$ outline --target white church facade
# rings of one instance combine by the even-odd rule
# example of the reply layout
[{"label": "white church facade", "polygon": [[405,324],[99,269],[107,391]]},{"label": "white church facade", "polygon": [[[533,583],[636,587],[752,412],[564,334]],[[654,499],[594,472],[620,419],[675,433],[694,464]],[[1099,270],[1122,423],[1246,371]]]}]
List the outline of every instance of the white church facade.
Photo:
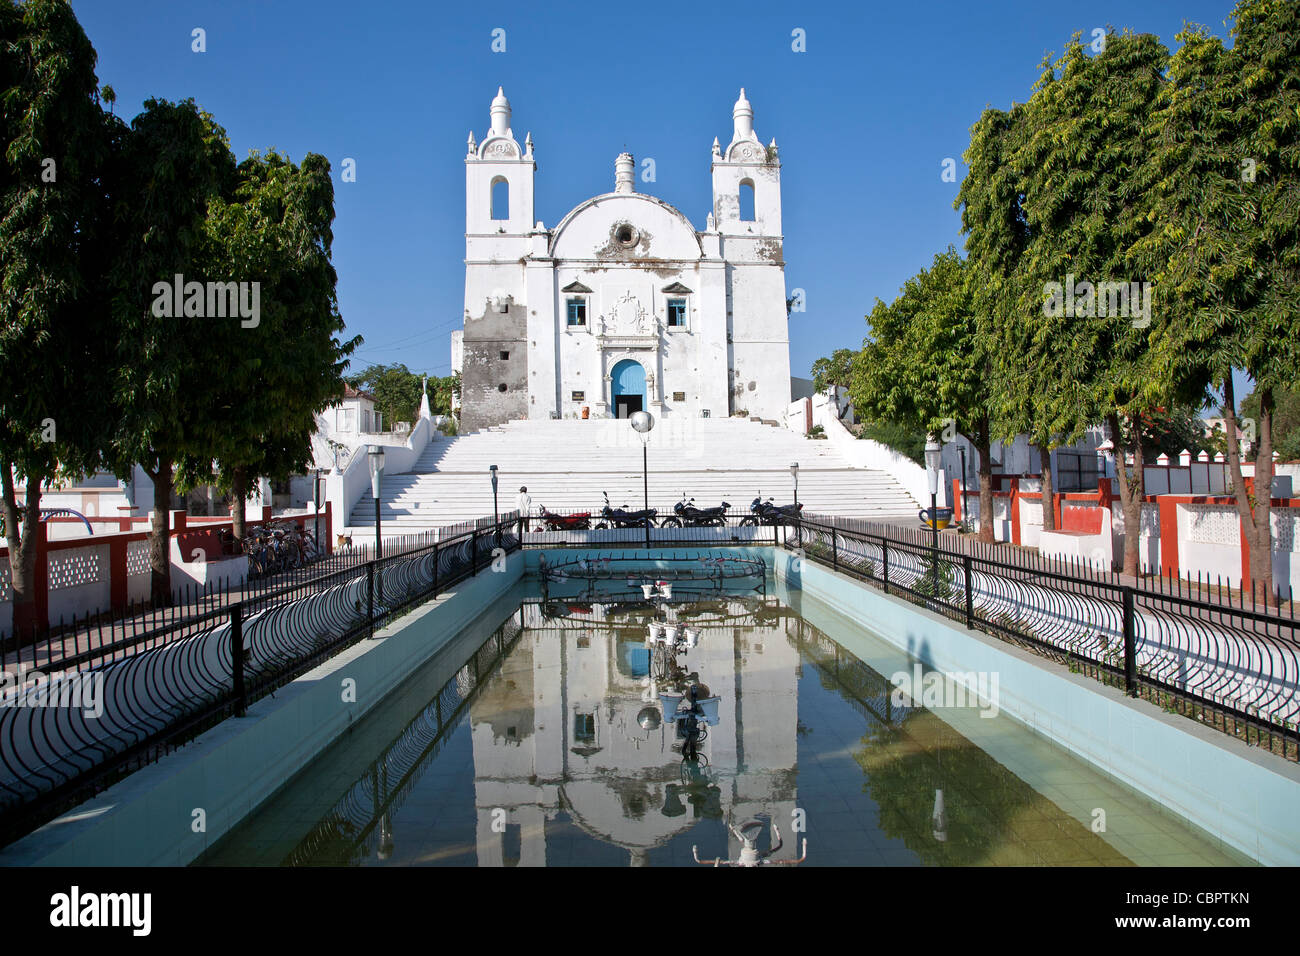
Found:
[{"label": "white church facade", "polygon": [[733,111],[733,135],[724,149],[715,137],[712,152],[713,209],[700,231],[673,205],[635,190],[635,159],[625,152],[616,159],[614,191],[582,201],[550,230],[534,216],[535,158],[531,133],[520,145],[511,129],[511,108],[502,90],[491,103],[491,128],[480,144],[471,132],[466,159],[466,271],[463,331],[453,334],[453,368],[462,373],[461,428],[468,431],[523,418],[624,417],[642,408],[659,416],[722,417],[738,413],[779,420],[790,400],[788,321],[781,218],[780,165],[775,139],[765,147],[753,130],[753,111],[742,89]]}]

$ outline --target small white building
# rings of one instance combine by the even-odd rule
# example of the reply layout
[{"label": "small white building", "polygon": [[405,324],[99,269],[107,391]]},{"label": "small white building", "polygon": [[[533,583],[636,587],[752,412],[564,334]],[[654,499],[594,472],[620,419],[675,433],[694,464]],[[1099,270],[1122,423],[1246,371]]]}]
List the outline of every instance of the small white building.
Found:
[{"label": "small white building", "polygon": [[382,431],[382,413],[375,408],[375,396],[367,392],[358,390],[345,383],[343,399],[324,413],[332,435],[337,438],[342,436],[378,433]]},{"label": "small white building", "polygon": [[535,157],[531,133],[521,145],[512,133],[510,104],[501,90],[491,103],[491,127],[480,144],[470,132],[466,165],[466,277],[463,333],[453,339],[453,366],[463,371],[462,428],[471,431],[512,419],[566,417],[624,417],[642,408],[660,416],[727,416],[738,412],[779,421],[790,400],[788,321],[781,218],[780,163],[775,140],[764,146],[753,129],[753,110],[742,89],[733,111],[733,135],[724,149],[715,137],[712,148],[713,207],[701,231],[668,202],[635,191],[636,164],[628,152],[616,158],[614,190],[583,201],[549,230],[534,216]]}]

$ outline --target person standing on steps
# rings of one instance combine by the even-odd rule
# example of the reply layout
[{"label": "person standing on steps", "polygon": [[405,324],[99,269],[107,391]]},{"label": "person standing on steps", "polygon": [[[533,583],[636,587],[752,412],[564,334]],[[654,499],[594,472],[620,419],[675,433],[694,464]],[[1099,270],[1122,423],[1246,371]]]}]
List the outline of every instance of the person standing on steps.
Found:
[{"label": "person standing on steps", "polygon": [[527,491],[526,486],[521,486],[517,499],[517,509],[519,513],[520,529],[521,534],[529,530],[529,525],[528,521],[531,507],[531,498]]}]

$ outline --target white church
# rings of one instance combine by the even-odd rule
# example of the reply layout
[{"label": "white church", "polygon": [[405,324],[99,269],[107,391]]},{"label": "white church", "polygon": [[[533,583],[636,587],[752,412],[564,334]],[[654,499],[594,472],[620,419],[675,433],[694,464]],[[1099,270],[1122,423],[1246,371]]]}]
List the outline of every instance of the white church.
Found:
[{"label": "white church", "polygon": [[733,133],[724,148],[715,137],[712,149],[713,208],[700,231],[673,205],[635,190],[635,162],[626,152],[616,158],[614,191],[582,201],[549,230],[534,214],[535,163],[531,132],[520,145],[511,128],[511,106],[501,89],[490,105],[491,127],[480,144],[470,132],[466,162],[466,271],[463,331],[452,333],[453,368],[462,373],[461,429],[469,432],[515,419],[624,417],[643,408],[658,417],[725,417],[738,413],[779,421],[791,400],[787,306],[781,223],[780,164],[775,140],[765,147],[754,131],[752,108],[742,89],[733,111]]}]

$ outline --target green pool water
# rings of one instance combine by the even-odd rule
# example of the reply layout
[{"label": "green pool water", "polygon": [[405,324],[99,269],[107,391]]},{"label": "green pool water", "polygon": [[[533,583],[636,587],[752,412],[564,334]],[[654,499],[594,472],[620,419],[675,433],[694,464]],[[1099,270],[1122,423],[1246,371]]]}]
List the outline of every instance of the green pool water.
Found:
[{"label": "green pool water", "polygon": [[[497,605],[486,625],[454,641],[206,855],[199,866],[542,866],[621,865],[686,866],[740,857],[742,829],[769,862],[803,866],[1012,865],[1098,866],[1243,865],[1252,861],[1004,715],[984,717],[988,706],[923,707],[896,691],[889,678],[916,663],[883,640],[797,592],[689,595],[668,604],[543,596],[535,584],[523,584]],[[713,722],[697,719],[683,740],[658,694],[691,688],[710,705]],[[646,646],[651,622],[669,618],[696,633],[695,647],[669,655]]]}]

